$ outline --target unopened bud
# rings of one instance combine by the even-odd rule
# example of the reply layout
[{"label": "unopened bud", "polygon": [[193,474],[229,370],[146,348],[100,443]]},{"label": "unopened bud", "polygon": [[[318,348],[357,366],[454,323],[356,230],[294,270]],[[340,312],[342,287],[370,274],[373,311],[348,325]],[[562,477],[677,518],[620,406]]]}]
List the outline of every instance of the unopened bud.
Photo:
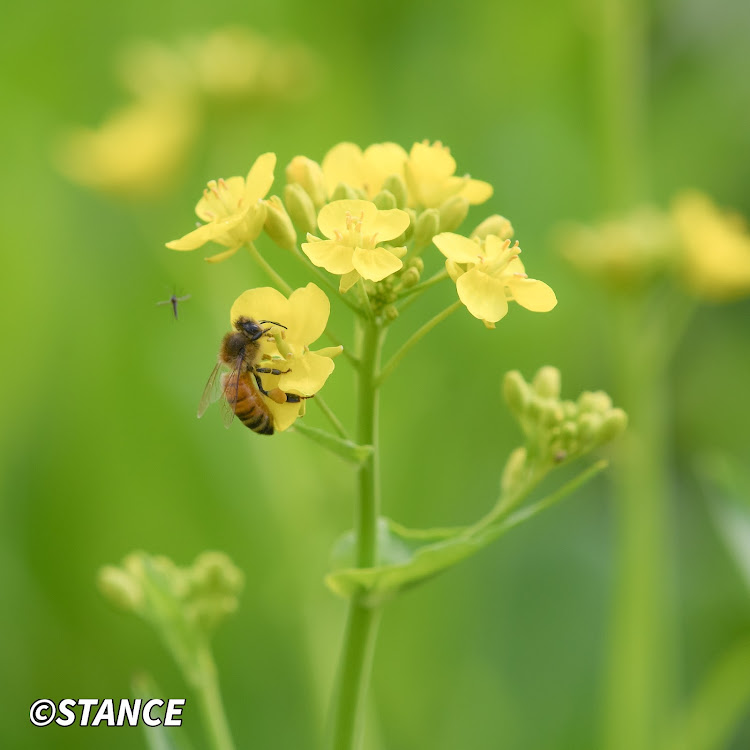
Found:
[{"label": "unopened bud", "polygon": [[606,392],[602,391],[591,392],[585,391],[580,396],[578,400],[578,407],[581,412],[593,412],[604,413],[612,408],[612,400]]},{"label": "unopened bud", "polygon": [[331,201],[344,200],[358,200],[361,196],[352,187],[345,183],[340,182],[334,190],[331,196]]},{"label": "unopened bud", "polygon": [[627,415],[621,408],[613,408],[605,415],[603,424],[599,432],[599,439],[601,443],[609,442],[621,434],[626,429],[628,421]]},{"label": "unopened bud", "polygon": [[467,199],[458,195],[450,198],[443,202],[439,209],[440,217],[439,232],[451,232],[458,228],[463,222],[468,214],[470,205]]},{"label": "unopened bud", "polygon": [[297,241],[297,237],[295,229],[289,216],[283,204],[278,196],[271,196],[265,203],[267,208],[264,226],[265,231],[274,243],[281,248],[287,250],[292,250],[296,247]]},{"label": "unopened bud", "polygon": [[407,267],[413,267],[417,269],[420,275],[424,272],[424,261],[420,257],[416,257],[411,259],[407,263]]},{"label": "unopened bud", "polygon": [[581,439],[587,443],[593,443],[599,441],[599,436],[603,421],[602,417],[598,413],[590,412],[582,413],[578,420],[579,432]]},{"label": "unopened bud", "polygon": [[529,387],[519,371],[514,370],[506,373],[503,382],[503,391],[504,397],[511,411],[520,416],[524,414],[530,406],[531,398]]},{"label": "unopened bud", "polygon": [[387,210],[396,208],[397,206],[396,200],[393,194],[390,191],[383,189],[371,200],[379,210]]},{"label": "unopened bud", "polygon": [[327,197],[325,181],[321,167],[318,163],[304,156],[295,156],[286,168],[287,184],[299,184],[310,197],[314,205],[318,208],[325,204]]},{"label": "unopened bud", "polygon": [[190,575],[193,585],[194,591],[198,590],[202,594],[238,594],[242,589],[244,582],[244,577],[241,571],[232,562],[226,554],[216,551],[210,551],[200,554],[196,559],[190,571]]},{"label": "unopened bud", "polygon": [[540,408],[539,421],[544,428],[551,428],[559,424],[563,421],[564,417],[562,409],[560,405],[553,401],[545,402],[540,403]]},{"label": "unopened bud", "polygon": [[494,235],[503,240],[509,239],[513,236],[514,232],[513,228],[509,220],[499,215],[495,214],[482,221],[474,230],[471,235],[472,238],[476,238],[483,239],[490,235]]},{"label": "unopened bud", "polygon": [[137,580],[123,570],[113,566],[105,566],[98,573],[98,587],[102,594],[111,602],[122,609],[133,612],[137,612],[141,609],[144,599],[143,592]]},{"label": "unopened bud", "polygon": [[385,179],[382,186],[384,190],[388,191],[394,196],[396,203],[396,207],[403,209],[406,205],[407,201],[407,187],[405,181],[400,175],[392,174]]},{"label": "unopened bud", "polygon": [[294,183],[288,183],[285,187],[284,192],[284,196],[289,215],[298,230],[304,234],[315,233],[317,225],[316,211],[312,200],[309,195],[300,184]]},{"label": "unopened bud", "polygon": [[414,240],[417,248],[422,248],[426,247],[431,243],[433,238],[440,231],[440,214],[438,210],[434,208],[430,208],[423,211],[416,220],[416,224],[414,230]]},{"label": "unopened bud", "polygon": [[404,209],[409,216],[410,217],[410,221],[401,238],[399,238],[399,242],[408,242],[411,238],[414,233],[415,228],[417,220],[417,216],[416,212],[412,207]]},{"label": "unopened bud", "polygon": [[557,368],[550,366],[546,366],[539,369],[532,380],[532,386],[538,395],[544,398],[559,399],[561,388],[561,377],[560,372]]},{"label": "unopened bud", "polygon": [[420,280],[420,272],[413,266],[406,269],[401,275],[401,283],[404,288],[410,288],[416,285]]},{"label": "unopened bud", "polygon": [[399,316],[399,312],[397,308],[393,305],[389,303],[383,310],[384,315],[387,320],[393,321]]}]

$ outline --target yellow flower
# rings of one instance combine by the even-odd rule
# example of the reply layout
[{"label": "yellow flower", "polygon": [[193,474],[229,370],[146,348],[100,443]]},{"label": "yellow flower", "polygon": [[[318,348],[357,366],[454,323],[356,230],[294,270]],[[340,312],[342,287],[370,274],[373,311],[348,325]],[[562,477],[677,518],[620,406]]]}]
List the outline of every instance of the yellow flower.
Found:
[{"label": "yellow flower", "polygon": [[332,148],[324,158],[321,165],[328,194],[331,195],[339,183],[345,183],[351,187],[363,191],[368,198],[372,198],[379,193],[386,178],[394,174],[401,176],[408,156],[402,147],[393,143],[372,144],[364,150],[352,143],[343,142]]},{"label": "yellow flower", "polygon": [[467,176],[461,177],[455,176],[456,162],[450,153],[450,149],[438,141],[430,145],[428,141],[414,144],[404,166],[405,177],[409,192],[409,202],[411,206],[438,207],[447,199],[456,196],[464,197],[472,206],[486,201],[492,196],[493,188],[489,183],[471,179]]},{"label": "yellow flower", "polygon": [[228,250],[206,259],[211,262],[218,262],[234,254],[242,245],[253,242],[262,231],[266,216],[266,206],[263,199],[273,183],[276,158],[275,153],[266,153],[257,158],[246,178],[236,177],[209,182],[208,186],[196,207],[196,214],[206,223],[179,239],[168,243],[170,249],[185,251],[196,249],[210,241],[226,246]]},{"label": "yellow flower", "polygon": [[[245,291],[233,303],[230,314],[231,326],[240,316],[252,319],[272,321],[285,327],[276,343],[265,338],[261,339],[261,352],[265,361],[259,365],[289,371],[281,375],[263,374],[261,378],[264,389],[272,395],[280,396],[279,391],[304,396],[312,396],[322,388],[334,368],[332,358],[342,351],[342,347],[329,347],[313,352],[308,347],[320,337],[325,330],[330,312],[330,303],[325,293],[314,284],[310,282],[306,287],[295,290],[288,299],[277,290],[269,287],[257,288]],[[261,394],[262,400],[272,414],[276,431],[286,430],[299,416],[304,403],[279,402]]]},{"label": "yellow flower", "polygon": [[434,243],[446,257],[446,269],[455,282],[460,300],[474,317],[482,320],[489,329],[508,312],[508,301],[513,300],[530,311],[545,312],[554,308],[557,302],[553,289],[543,282],[528,278],[518,255],[521,251],[517,242],[512,247],[509,238],[503,241],[495,235],[488,235],[484,240],[466,238],[454,233],[443,233],[434,237]]},{"label": "yellow flower", "polygon": [[683,248],[682,270],[687,284],[696,295],[710,300],[721,301],[740,298],[750,293],[750,236],[741,216],[720,211],[707,196],[697,192],[686,192],[675,200],[672,213]]},{"label": "yellow flower", "polygon": [[318,223],[321,233],[328,239],[321,239],[308,234],[309,243],[302,243],[302,249],[314,264],[342,277],[340,284],[341,291],[345,292],[361,278],[373,281],[379,281],[401,269],[403,264],[400,258],[406,252],[406,248],[392,248],[378,247],[378,243],[392,240],[400,236],[408,227],[410,219],[407,213],[398,209],[380,210],[371,202],[362,200],[342,200],[326,204],[318,214]]},{"label": "yellow flower", "polygon": [[96,130],[79,128],[66,135],[58,148],[57,161],[62,172],[77,183],[112,193],[136,196],[153,196],[168,186],[174,174],[182,164],[194,140],[197,127],[197,113],[189,100],[161,97],[138,101],[116,112]]},{"label": "yellow flower", "polygon": [[607,219],[591,225],[570,224],[561,228],[558,233],[561,252],[568,261],[584,273],[600,279],[617,288],[629,290],[651,280],[671,266],[675,255],[676,243],[674,232],[669,216],[654,207],[642,206],[621,217]]}]

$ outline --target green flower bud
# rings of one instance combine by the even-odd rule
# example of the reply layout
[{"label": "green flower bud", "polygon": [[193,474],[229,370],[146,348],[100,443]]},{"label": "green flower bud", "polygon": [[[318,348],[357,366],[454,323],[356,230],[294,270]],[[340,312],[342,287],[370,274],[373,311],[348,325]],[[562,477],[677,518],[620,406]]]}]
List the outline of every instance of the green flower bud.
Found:
[{"label": "green flower bud", "polygon": [[341,182],[336,187],[331,196],[331,201],[342,200],[358,200],[361,196],[352,187],[345,183]]},{"label": "green flower bud", "polygon": [[405,211],[409,214],[410,222],[402,236],[393,241],[396,244],[402,244],[409,241],[414,233],[417,221],[417,216],[416,211],[412,208],[406,208]]},{"label": "green flower bud", "polygon": [[306,236],[309,233],[314,233],[317,228],[317,216],[314,204],[309,195],[302,186],[296,183],[290,183],[285,186],[284,193],[284,197],[289,214],[296,227]]},{"label": "green flower bud", "polygon": [[613,408],[605,415],[603,424],[599,432],[599,440],[602,444],[611,441],[622,433],[626,429],[628,421],[627,415],[621,408]]},{"label": "green flower bud", "polygon": [[518,416],[522,416],[529,408],[531,401],[531,395],[529,387],[519,371],[514,370],[506,373],[503,383],[503,391],[505,400],[512,412]]},{"label": "green flower bud", "polygon": [[405,208],[407,201],[407,187],[403,177],[397,174],[392,174],[385,179],[382,186],[384,190],[389,191],[395,198],[397,207],[401,209]]},{"label": "green flower bud", "polygon": [[440,231],[440,214],[438,210],[434,208],[430,208],[423,211],[416,220],[416,224],[414,230],[414,240],[417,248],[422,248],[426,247],[431,243],[433,238]]},{"label": "green flower bud", "polygon": [[606,392],[602,391],[591,392],[585,391],[580,396],[578,400],[578,407],[581,412],[593,412],[604,413],[612,408],[612,400]]},{"label": "green flower bud", "polygon": [[265,231],[274,243],[281,248],[287,250],[292,250],[296,247],[297,241],[297,237],[295,229],[289,216],[283,204],[278,196],[272,196],[265,201],[267,210],[264,226]]},{"label": "green flower bud", "polygon": [[561,377],[560,372],[556,367],[546,366],[538,370],[532,381],[532,386],[538,395],[544,398],[559,399],[561,388]]},{"label": "green flower bud", "polygon": [[326,203],[327,197],[327,191],[325,185],[325,181],[321,167],[318,163],[304,156],[295,156],[286,168],[287,184],[298,184],[303,188],[318,209]]},{"label": "green flower bud", "polygon": [[603,422],[603,418],[600,414],[592,412],[586,412],[581,414],[578,420],[579,432],[582,440],[588,444],[592,444],[598,441]]},{"label": "green flower bud", "polygon": [[482,221],[474,230],[471,235],[471,238],[476,238],[483,239],[490,235],[498,236],[501,240],[509,239],[513,236],[514,232],[513,228],[509,220],[499,215],[495,214]]},{"label": "green flower bud", "polygon": [[466,198],[457,195],[450,198],[443,202],[439,209],[440,217],[439,232],[451,232],[458,228],[463,222],[468,214],[470,204]]},{"label": "green flower bud", "polygon": [[142,609],[144,602],[144,594],[139,582],[125,571],[113,566],[105,566],[99,570],[97,583],[102,594],[114,604],[122,609],[136,613]]},{"label": "green flower bud", "polygon": [[388,321],[394,321],[399,315],[399,311],[394,305],[390,304],[383,309],[383,313],[385,317]]},{"label": "green flower bud", "polygon": [[540,408],[539,421],[542,426],[546,428],[551,428],[563,422],[564,416],[561,406],[556,401],[550,401],[546,403],[540,403]]},{"label": "green flower bud", "polygon": [[420,275],[424,272],[424,261],[419,257],[414,257],[407,262],[407,267],[413,267],[417,269]]},{"label": "green flower bud", "polygon": [[209,551],[201,554],[195,561],[189,573],[194,591],[199,591],[203,594],[218,593],[237,595],[242,589],[244,584],[244,577],[242,573],[223,552]]},{"label": "green flower bud", "polygon": [[404,288],[410,288],[416,285],[420,280],[420,273],[416,267],[413,266],[406,269],[401,275],[401,283]]},{"label": "green flower bud", "polygon": [[373,199],[372,201],[379,210],[387,210],[396,208],[397,206],[396,200],[393,194],[389,191],[384,189],[379,192]]}]

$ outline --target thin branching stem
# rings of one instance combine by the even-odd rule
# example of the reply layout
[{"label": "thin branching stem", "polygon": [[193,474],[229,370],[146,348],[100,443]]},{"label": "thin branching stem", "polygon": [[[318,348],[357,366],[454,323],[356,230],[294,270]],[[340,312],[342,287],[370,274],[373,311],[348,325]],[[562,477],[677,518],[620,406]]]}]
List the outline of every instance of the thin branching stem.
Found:
[{"label": "thin branching stem", "polygon": [[403,358],[411,349],[418,342],[434,328],[446,319],[461,306],[460,300],[455,302],[443,310],[422,326],[400,347],[383,368],[378,379],[378,383],[381,384],[390,376]]},{"label": "thin branching stem", "polygon": [[288,296],[293,292],[292,288],[275,270],[263,257],[253,243],[248,243],[247,247],[252,257],[261,267],[282,292]]}]

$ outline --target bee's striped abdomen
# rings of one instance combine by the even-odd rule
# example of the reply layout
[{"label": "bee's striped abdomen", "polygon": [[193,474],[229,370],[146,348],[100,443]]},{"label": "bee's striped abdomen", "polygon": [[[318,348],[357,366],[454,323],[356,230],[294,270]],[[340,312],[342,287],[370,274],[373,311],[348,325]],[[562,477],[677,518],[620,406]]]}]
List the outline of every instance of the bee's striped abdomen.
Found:
[{"label": "bee's striped abdomen", "polygon": [[250,429],[259,434],[270,435],[274,432],[272,417],[265,407],[261,399],[261,395],[251,386],[245,382],[241,381],[237,400],[233,407],[236,416]]}]

